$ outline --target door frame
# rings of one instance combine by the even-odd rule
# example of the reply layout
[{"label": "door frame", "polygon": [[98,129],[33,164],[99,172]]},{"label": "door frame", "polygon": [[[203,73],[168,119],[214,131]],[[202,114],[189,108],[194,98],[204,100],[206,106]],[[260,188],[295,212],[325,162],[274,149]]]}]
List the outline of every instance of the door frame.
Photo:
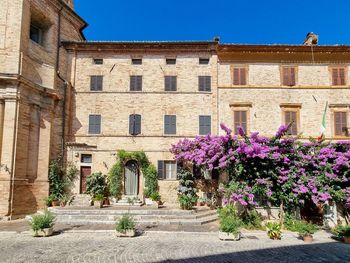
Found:
[{"label": "door frame", "polygon": [[140,191],[139,189],[140,187],[140,174],[139,163],[135,160],[131,159],[131,160],[126,161],[124,165],[124,169],[123,184],[123,194],[126,195],[127,195],[126,192],[126,183],[125,185],[126,177],[126,168],[128,163],[130,162],[134,162],[136,165],[137,169],[137,173],[136,175],[137,179],[137,183],[136,196],[139,195]]}]

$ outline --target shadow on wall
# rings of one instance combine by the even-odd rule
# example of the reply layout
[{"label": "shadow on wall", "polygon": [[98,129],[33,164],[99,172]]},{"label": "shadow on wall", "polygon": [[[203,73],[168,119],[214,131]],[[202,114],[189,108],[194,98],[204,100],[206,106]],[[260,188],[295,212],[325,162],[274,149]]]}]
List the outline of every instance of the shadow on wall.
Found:
[{"label": "shadow on wall", "polygon": [[[331,243],[311,244],[307,244],[292,246],[285,246],[251,250],[246,249],[246,250],[238,252],[216,254],[206,256],[190,257],[192,256],[180,259],[170,259],[153,262],[170,262],[174,263],[177,262],[181,263],[186,262],[215,263],[225,262],[241,262],[248,263],[267,262],[271,263],[276,262],[333,262],[349,262],[350,256],[350,248],[348,244],[337,242],[329,242]],[[226,241],[227,247],[236,247],[241,250],[244,246],[243,241]],[[215,253],[215,244],[214,242],[211,248],[203,249],[204,253],[211,253],[212,249]],[[198,246],[198,251],[196,252],[194,247],[192,253],[198,253],[203,250]],[[280,241],[271,241],[275,247]],[[253,240],[250,242],[258,242]]]}]

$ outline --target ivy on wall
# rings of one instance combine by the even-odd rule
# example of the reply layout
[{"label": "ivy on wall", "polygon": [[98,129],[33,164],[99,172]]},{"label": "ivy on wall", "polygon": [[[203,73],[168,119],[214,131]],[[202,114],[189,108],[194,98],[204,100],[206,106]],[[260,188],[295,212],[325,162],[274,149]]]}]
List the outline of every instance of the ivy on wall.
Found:
[{"label": "ivy on wall", "polygon": [[121,197],[123,191],[122,188],[122,184],[124,168],[125,164],[130,160],[135,160],[138,164],[145,179],[145,186],[144,193],[145,197],[149,197],[153,193],[157,192],[158,188],[157,171],[154,165],[150,163],[146,155],[143,151],[129,152],[120,149],[117,153],[116,163],[113,166],[109,172],[108,177],[109,175],[109,190],[111,195],[117,197],[117,198]]}]

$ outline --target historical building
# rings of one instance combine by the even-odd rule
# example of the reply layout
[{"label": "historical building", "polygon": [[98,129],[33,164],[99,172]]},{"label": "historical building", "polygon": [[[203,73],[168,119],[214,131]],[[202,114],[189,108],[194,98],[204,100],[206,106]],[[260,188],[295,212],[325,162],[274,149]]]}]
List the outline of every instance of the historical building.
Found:
[{"label": "historical building", "polygon": [[[42,200],[48,193],[48,162],[62,153],[66,160],[75,164],[81,171],[74,190],[75,194],[85,193],[87,175],[97,171],[107,173],[114,163],[116,150],[138,151],[143,150],[158,169],[160,193],[164,201],[169,204],[176,202],[176,175],[177,165],[169,151],[172,144],[185,137],[190,138],[201,135],[222,133],[219,128],[221,122],[235,129],[241,125],[247,132],[258,131],[267,136],[272,135],[281,124],[292,123],[290,133],[305,138],[319,136],[323,112],[326,108],[326,138],[330,140],[348,139],[350,90],[349,80],[350,46],[318,46],[315,35],[305,41],[305,45],[252,45],[220,44],[218,37],[212,41],[158,42],[88,42],[80,31],[87,25],[73,10],[73,1],[25,0],[1,0],[0,21],[0,147],[1,151],[0,196],[0,216],[17,216],[32,212],[42,205]],[[133,176],[132,184],[124,188],[124,195],[143,197],[143,178],[142,174]]]},{"label": "historical building", "polygon": [[81,30],[87,25],[73,10],[73,1],[53,0],[0,0],[0,18],[0,161],[1,165],[0,176],[0,216],[14,217],[34,212],[43,205],[43,200],[48,194],[48,167],[50,158],[54,158],[62,152],[64,140],[65,127],[63,118],[70,110],[67,105],[65,113],[62,109],[71,96],[71,84],[67,81],[69,77],[66,52],[59,43],[64,40],[85,40]]}]

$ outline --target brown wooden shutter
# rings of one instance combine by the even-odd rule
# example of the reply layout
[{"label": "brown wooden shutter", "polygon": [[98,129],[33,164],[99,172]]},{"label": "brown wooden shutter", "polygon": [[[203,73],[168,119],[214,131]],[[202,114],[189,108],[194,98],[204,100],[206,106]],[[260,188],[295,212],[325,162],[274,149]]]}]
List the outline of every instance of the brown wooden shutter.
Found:
[{"label": "brown wooden shutter", "polygon": [[295,73],[295,69],[296,68],[292,67],[290,69],[290,81],[289,85],[291,86],[295,86],[296,84]]},{"label": "brown wooden shutter", "polygon": [[332,69],[332,85],[334,86],[339,85],[338,82],[338,69]]},{"label": "brown wooden shutter", "polygon": [[241,68],[240,71],[240,85],[246,85],[246,70],[245,68]]},{"label": "brown wooden shutter", "polygon": [[241,126],[246,134],[247,131],[247,112],[245,111],[241,111]]},{"label": "brown wooden shutter", "polygon": [[338,70],[339,78],[338,76],[338,81],[339,85],[345,85],[345,69],[343,68],[339,68]]},{"label": "brown wooden shutter", "polygon": [[239,70],[240,72],[239,68],[234,68],[233,71],[233,85],[239,85],[240,81],[239,83],[239,74],[240,76],[239,72],[240,74]]}]

